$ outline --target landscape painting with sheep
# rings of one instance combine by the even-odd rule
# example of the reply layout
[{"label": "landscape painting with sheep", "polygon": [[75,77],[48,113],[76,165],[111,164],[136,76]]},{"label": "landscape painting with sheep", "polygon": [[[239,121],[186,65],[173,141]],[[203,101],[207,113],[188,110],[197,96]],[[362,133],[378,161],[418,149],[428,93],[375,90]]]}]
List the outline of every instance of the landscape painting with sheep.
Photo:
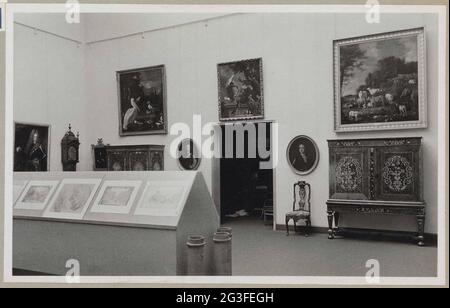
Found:
[{"label": "landscape painting with sheep", "polygon": [[420,64],[421,53],[417,34],[409,35],[356,40],[341,44],[337,47],[339,65],[338,70],[339,103],[340,125],[401,122],[420,121],[422,108],[420,100],[423,93],[420,82],[422,82]]}]

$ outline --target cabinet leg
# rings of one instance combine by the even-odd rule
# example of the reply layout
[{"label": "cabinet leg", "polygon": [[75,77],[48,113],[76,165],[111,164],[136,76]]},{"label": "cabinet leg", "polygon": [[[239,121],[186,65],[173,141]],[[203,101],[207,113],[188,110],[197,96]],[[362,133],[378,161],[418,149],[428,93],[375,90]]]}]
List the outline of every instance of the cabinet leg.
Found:
[{"label": "cabinet leg", "polygon": [[417,216],[418,230],[418,235],[417,240],[418,242],[418,246],[425,246],[424,234],[425,226],[425,216],[421,215],[419,215]]},{"label": "cabinet leg", "polygon": [[328,221],[329,228],[328,231],[328,238],[330,239],[334,239],[333,228],[333,211],[327,211]]},{"label": "cabinet leg", "polygon": [[337,235],[338,235],[339,230],[339,226],[340,214],[337,212],[335,212],[334,215],[334,219],[335,227],[334,234]]}]

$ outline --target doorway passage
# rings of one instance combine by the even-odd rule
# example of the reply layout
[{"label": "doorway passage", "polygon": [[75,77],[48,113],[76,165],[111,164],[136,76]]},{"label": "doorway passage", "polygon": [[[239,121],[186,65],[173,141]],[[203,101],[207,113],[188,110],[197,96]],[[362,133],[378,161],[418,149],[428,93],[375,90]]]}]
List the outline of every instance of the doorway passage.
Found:
[{"label": "doorway passage", "polygon": [[[264,206],[273,208],[273,164],[271,163],[272,151],[272,130],[271,123],[243,123],[227,124],[221,125],[222,135],[222,157],[220,160],[220,207],[221,221],[224,222],[235,219],[241,219],[245,217],[258,219],[263,217],[263,210]],[[228,149],[229,154],[225,155],[227,150],[225,146],[232,146],[233,150]],[[249,124],[257,129],[247,129]],[[233,134],[231,139],[230,131]],[[261,146],[264,152],[260,151]],[[241,147],[239,151],[237,146]]]}]

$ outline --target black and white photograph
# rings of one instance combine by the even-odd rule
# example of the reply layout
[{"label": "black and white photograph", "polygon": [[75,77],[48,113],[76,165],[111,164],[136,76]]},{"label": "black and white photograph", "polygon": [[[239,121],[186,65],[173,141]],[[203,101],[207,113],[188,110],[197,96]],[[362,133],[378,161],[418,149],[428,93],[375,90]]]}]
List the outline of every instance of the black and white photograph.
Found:
[{"label": "black and white photograph", "polygon": [[50,126],[46,125],[18,123],[15,123],[14,150],[14,171],[22,171],[43,172],[49,170],[49,142]]},{"label": "black and white photograph", "polygon": [[166,113],[165,72],[165,66],[158,66],[117,72],[117,77],[119,96],[119,121],[120,125],[119,130],[121,136],[141,135],[152,134],[164,134],[167,132]]},{"label": "black and white photograph", "polygon": [[219,64],[217,65],[218,75],[219,97],[219,116],[221,121],[227,121],[245,119],[260,119],[264,118],[263,82],[262,59],[251,59]]},{"label": "black and white photograph", "polygon": [[139,4],[124,4],[129,0],[85,5],[84,1],[55,0],[59,4],[18,5],[12,0],[6,4],[5,31],[0,33],[0,50],[5,49],[4,66],[4,120],[0,137],[4,138],[2,208],[3,258],[0,262],[6,286],[73,286],[163,287],[175,293],[163,302],[209,306],[221,299],[205,289],[218,286],[225,288],[225,301],[238,303],[239,292],[227,293],[230,287],[259,288],[257,292],[243,292],[242,303],[274,303],[299,297],[279,296],[264,288],[289,287],[442,287],[448,285],[448,168],[447,17],[446,7],[420,0],[424,5],[394,2],[346,4],[333,0],[327,6],[291,0],[299,4],[250,4],[241,0],[234,4],[169,4],[166,0],[155,6],[144,0]]},{"label": "black and white photograph", "polygon": [[425,36],[423,28],[394,32],[334,41],[335,63],[335,82],[336,100],[335,105],[337,116],[335,125],[336,131],[408,128],[427,127],[427,111],[425,68]]},{"label": "black and white photograph", "polygon": [[294,171],[296,173],[300,175],[305,175],[310,173],[314,171],[318,164],[319,160],[319,151],[317,145],[311,138],[301,135],[294,138],[289,144],[287,150],[287,158],[291,167]]}]

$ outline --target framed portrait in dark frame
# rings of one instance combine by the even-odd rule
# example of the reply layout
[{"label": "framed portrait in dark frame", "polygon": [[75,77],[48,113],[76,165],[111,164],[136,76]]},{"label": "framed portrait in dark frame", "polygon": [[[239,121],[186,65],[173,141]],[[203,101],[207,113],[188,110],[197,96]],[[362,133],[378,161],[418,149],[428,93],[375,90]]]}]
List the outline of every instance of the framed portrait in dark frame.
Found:
[{"label": "framed portrait in dark frame", "polygon": [[317,146],[315,142],[308,136],[301,135],[294,138],[289,144],[287,148],[287,159],[290,166],[294,172],[300,175],[306,175],[314,171],[318,164],[319,160],[319,151]]},{"label": "framed portrait in dark frame", "polygon": [[50,125],[41,124],[23,123],[16,123],[14,125],[14,171],[16,172],[20,171],[31,172],[44,172],[50,170],[49,161],[49,151]]},{"label": "framed portrait in dark frame", "polygon": [[163,134],[167,134],[167,115],[166,100],[165,67],[163,65],[144,68],[122,71],[117,72],[119,111],[119,132],[120,136]]},{"label": "framed portrait in dark frame", "polygon": [[200,154],[198,148],[192,139],[185,139],[180,142],[177,148],[177,157],[178,157],[177,161],[179,166],[181,170],[186,170],[191,171],[196,170],[200,167],[201,159]]},{"label": "framed portrait in dark frame", "polygon": [[264,119],[263,82],[262,58],[238,61],[218,64],[217,68],[218,78],[218,85],[219,93],[218,97],[219,103],[219,121],[225,121],[247,120],[258,119]]}]

